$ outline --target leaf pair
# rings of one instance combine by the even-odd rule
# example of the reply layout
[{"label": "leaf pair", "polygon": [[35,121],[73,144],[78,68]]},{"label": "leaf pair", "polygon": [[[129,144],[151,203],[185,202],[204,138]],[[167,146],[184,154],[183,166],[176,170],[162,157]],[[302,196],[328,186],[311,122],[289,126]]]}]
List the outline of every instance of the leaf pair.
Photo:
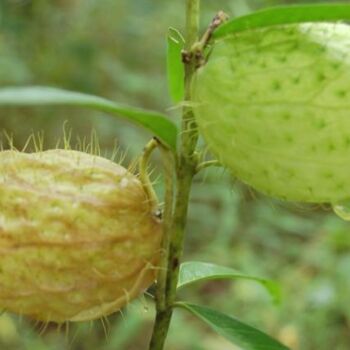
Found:
[{"label": "leaf pair", "polygon": [[[264,333],[255,328],[244,323],[233,317],[209,308],[185,302],[178,302],[175,306],[185,309],[209,325],[214,331],[227,339],[234,344],[241,346],[245,350],[288,350],[288,348]],[[241,273],[233,269],[208,263],[196,262],[186,262],[181,265],[179,277],[178,289],[196,282],[218,279],[244,279],[256,281],[266,287],[274,299],[279,299],[280,295],[279,290],[279,286],[273,282],[262,278]]]}]

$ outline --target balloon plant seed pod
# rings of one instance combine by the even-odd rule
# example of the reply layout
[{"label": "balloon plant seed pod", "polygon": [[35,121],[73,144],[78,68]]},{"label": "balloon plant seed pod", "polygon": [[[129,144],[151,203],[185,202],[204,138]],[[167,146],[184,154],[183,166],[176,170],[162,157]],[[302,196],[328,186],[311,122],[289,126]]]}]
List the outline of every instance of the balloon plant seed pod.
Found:
[{"label": "balloon plant seed pod", "polygon": [[319,203],[324,202],[335,203],[350,198],[350,26],[339,23],[305,23],[295,25],[273,26],[228,35],[215,42],[207,63],[198,70],[193,82],[194,110],[199,128],[213,154],[239,179],[261,192],[284,200]]},{"label": "balloon plant seed pod", "polygon": [[93,320],[109,314],[121,308],[151,285],[155,278],[162,231],[160,221],[155,215],[155,209],[145,192],[142,184],[138,178],[123,167],[106,159],[81,152],[68,150],[55,150],[33,153],[24,153],[11,150],[0,152],[0,308],[46,322],[53,321],[57,322]]}]

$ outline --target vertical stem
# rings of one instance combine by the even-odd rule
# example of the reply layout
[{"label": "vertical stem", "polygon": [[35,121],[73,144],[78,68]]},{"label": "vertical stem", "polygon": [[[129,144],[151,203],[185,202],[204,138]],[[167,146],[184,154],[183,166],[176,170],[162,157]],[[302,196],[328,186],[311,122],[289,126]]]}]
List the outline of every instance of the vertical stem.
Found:
[{"label": "vertical stem", "polygon": [[166,282],[169,247],[171,236],[171,227],[173,211],[174,187],[174,160],[173,153],[160,144],[160,149],[164,172],[165,194],[165,205],[163,215],[163,236],[161,250],[157,280],[157,284],[155,296],[156,300],[156,309],[160,311],[164,310],[166,307]]},{"label": "vertical stem", "polygon": [[[198,138],[197,126],[194,117],[192,107],[187,105],[183,109],[181,141],[176,171],[177,186],[174,211],[169,229],[171,234],[167,252],[168,261],[166,267],[166,273],[157,277],[165,279],[158,284],[166,289],[164,290],[158,290],[156,297],[157,307],[157,313],[150,345],[149,350],[163,350],[172,315],[173,306],[176,296],[176,288],[178,281],[180,262],[182,254],[184,237],[192,179],[195,174],[198,163],[195,152]],[[191,53],[191,49],[197,40],[199,28],[199,16],[200,0],[186,0],[186,37],[185,50],[187,51],[189,59],[185,61],[185,101],[192,101],[191,90],[191,81],[196,68],[195,58]],[[166,206],[172,204],[166,202]],[[163,296],[158,294],[164,292]]]},{"label": "vertical stem", "polygon": [[168,315],[167,290],[166,288],[168,269],[169,247],[171,238],[174,191],[174,163],[173,154],[168,150],[160,146],[162,161],[164,169],[165,193],[165,204],[163,216],[163,237],[159,265],[159,270],[157,276],[157,280],[155,296],[156,308],[156,318],[150,345],[150,349],[155,350],[159,350],[163,349],[169,326],[170,320],[170,316]]},{"label": "vertical stem", "polygon": [[197,41],[198,37],[199,28],[200,6],[200,0],[186,0],[186,23],[185,46],[185,50],[189,51],[194,43]]}]

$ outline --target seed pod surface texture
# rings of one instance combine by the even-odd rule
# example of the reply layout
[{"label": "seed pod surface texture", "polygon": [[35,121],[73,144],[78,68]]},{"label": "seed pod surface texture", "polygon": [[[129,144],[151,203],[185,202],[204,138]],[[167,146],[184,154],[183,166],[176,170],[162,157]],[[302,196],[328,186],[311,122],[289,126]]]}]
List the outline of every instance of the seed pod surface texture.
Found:
[{"label": "seed pod surface texture", "polygon": [[155,279],[155,271],[161,236],[161,224],[153,215],[150,204],[140,181],[123,167],[103,158],[76,151],[53,150],[29,154],[12,151],[0,151],[0,308],[29,316],[42,321],[84,321],[98,318],[116,311],[144,291]]},{"label": "seed pod surface texture", "polygon": [[343,24],[319,23],[277,26],[229,35],[217,42],[207,64],[198,70],[193,82],[194,108],[199,128],[212,152],[239,179],[263,193],[286,200],[309,202],[335,202],[350,198],[350,26]]}]

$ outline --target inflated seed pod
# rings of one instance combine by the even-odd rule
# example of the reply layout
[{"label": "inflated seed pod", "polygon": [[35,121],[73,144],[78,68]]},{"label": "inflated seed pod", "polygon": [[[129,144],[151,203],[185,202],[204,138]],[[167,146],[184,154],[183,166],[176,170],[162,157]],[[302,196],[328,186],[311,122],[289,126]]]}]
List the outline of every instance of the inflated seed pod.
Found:
[{"label": "inflated seed pod", "polygon": [[286,200],[310,202],[337,202],[350,198],[350,25],[337,23],[309,23],[294,25],[276,26],[229,35],[216,42],[207,64],[198,70],[193,83],[194,109],[199,128],[212,152],[236,177],[263,193]]},{"label": "inflated seed pod", "polygon": [[82,321],[95,319],[113,312],[119,309],[141,293],[154,281],[161,236],[161,224],[154,214],[152,206],[138,178],[121,166],[106,159],[80,152],[64,150],[53,150],[29,154],[13,151],[0,151],[0,308],[44,321]]}]

